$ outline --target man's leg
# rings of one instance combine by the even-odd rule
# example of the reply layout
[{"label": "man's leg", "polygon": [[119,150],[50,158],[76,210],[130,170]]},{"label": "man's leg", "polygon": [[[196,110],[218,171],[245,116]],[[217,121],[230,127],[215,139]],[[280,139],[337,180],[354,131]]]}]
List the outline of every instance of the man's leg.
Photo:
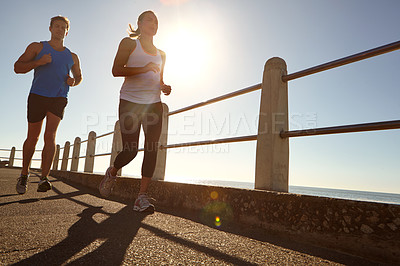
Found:
[{"label": "man's leg", "polygon": [[25,141],[23,145],[23,158],[21,174],[16,185],[16,189],[19,194],[24,194],[27,189],[27,183],[29,172],[29,168],[35,149],[41,130],[45,113],[46,103],[40,95],[31,94],[28,96],[27,107],[28,133]]},{"label": "man's leg", "polygon": [[28,132],[27,137],[23,145],[23,163],[22,168],[21,175],[28,175],[29,170],[29,166],[32,158],[35,151],[35,148],[40,134],[43,121],[43,120],[38,122],[32,123],[28,123]]},{"label": "man's leg", "polygon": [[61,120],[61,118],[57,116],[50,112],[47,112],[46,117],[46,127],[44,135],[44,147],[42,153],[42,178],[47,177],[49,174],[52,162],[53,162],[55,151],[56,145],[55,141],[57,129],[59,124]]},{"label": "man's leg", "polygon": [[29,166],[34,153],[37,142],[41,131],[42,121],[32,123],[28,122],[28,132],[27,137],[23,145],[23,160],[21,174],[17,182],[16,187],[16,191],[20,194],[26,193],[29,170]]}]

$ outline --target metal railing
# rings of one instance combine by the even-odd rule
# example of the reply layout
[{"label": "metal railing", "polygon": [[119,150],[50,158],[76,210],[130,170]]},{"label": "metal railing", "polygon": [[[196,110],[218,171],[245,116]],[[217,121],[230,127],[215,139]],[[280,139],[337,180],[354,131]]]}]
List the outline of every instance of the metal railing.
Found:
[{"label": "metal railing", "polygon": [[202,102],[189,106],[173,111],[168,114],[169,116],[177,114],[183,112],[191,110],[208,105],[214,103],[228,99],[245,94],[261,89],[261,84],[257,84],[252,86],[251,86],[237,91],[213,98],[209,100]]},{"label": "metal railing", "polygon": [[[296,79],[345,65],[366,59],[387,53],[400,49],[400,41],[398,41],[385,45],[359,53],[346,57],[323,64],[287,75],[282,76],[282,80],[284,82]],[[321,128],[306,130],[284,131],[280,133],[280,136],[284,138],[292,137],[307,136],[328,134],[347,133],[370,131],[394,129],[400,128],[400,120],[392,120],[394,121],[377,122],[373,123],[357,124],[341,126]]]},{"label": "metal railing", "polygon": [[[18,152],[23,152],[23,150],[19,149],[15,149],[15,147],[11,148],[13,149],[0,149],[0,152],[5,151],[10,153],[9,157],[0,156],[0,160],[8,160],[2,162],[8,162],[6,163],[12,167],[14,164],[14,160],[18,160],[21,161],[24,159],[22,158],[15,157],[15,153]],[[33,161],[40,161],[42,160],[38,158],[34,158],[30,160]],[[33,152],[41,152],[41,150],[36,150]]]},{"label": "metal railing", "polygon": [[283,138],[319,135],[335,134],[342,133],[352,133],[359,132],[374,131],[381,130],[400,129],[400,120],[393,120],[395,121],[390,121],[370,123],[357,124],[341,126],[318,128],[304,130],[284,131],[279,134]]},{"label": "metal railing", "polygon": [[297,72],[287,75],[282,76],[282,80],[284,82],[296,79],[313,74],[331,69],[359,61],[380,55],[394,51],[400,49],[400,41],[398,41],[372,49],[359,53],[346,57],[339,59],[326,63],[313,67]]},{"label": "metal railing", "polygon": [[[163,104],[164,112],[162,133],[160,139],[160,148],[157,159],[156,171],[154,175],[155,179],[163,179],[165,174],[166,156],[166,149],[204,145],[250,141],[257,141],[255,188],[279,191],[288,191],[289,156],[288,154],[289,146],[288,138],[294,137],[318,135],[396,129],[400,129],[400,120],[340,126],[288,131],[288,103],[287,92],[288,86],[287,82],[296,79],[341,66],[400,49],[400,40],[393,43],[326,63],[287,75],[286,62],[279,58],[272,58],[266,62],[264,72],[263,83],[255,85],[202,102],[169,112],[167,106]],[[262,89],[261,97],[259,126],[257,135],[242,136],[212,140],[198,141],[183,143],[167,144],[168,128],[168,117],[174,115],[255,91]],[[79,159],[85,158],[85,172],[93,172],[94,157],[111,155],[110,165],[118,152],[122,150],[122,142],[118,120],[113,131],[101,135],[97,137],[95,132],[90,132],[87,140],[82,141],[77,137],[72,145],[67,141],[62,149],[58,144],[52,168],[57,171],[60,150],[64,150],[62,161],[61,170],[67,170],[68,160],[72,160],[71,165],[71,171],[77,171]],[[95,154],[95,140],[113,134],[113,143],[111,153]],[[86,156],[80,156],[80,147],[82,143],[87,143]],[[69,149],[73,147],[72,157],[69,157]],[[12,157],[10,153],[10,162]]]}]

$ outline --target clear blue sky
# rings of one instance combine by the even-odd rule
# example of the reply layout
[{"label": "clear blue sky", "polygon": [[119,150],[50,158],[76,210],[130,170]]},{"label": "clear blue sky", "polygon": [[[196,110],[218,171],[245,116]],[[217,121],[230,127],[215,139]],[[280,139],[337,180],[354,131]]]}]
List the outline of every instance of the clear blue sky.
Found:
[{"label": "clear blue sky", "polygon": [[[0,33],[2,37],[0,59],[1,94],[0,98],[1,112],[0,148],[21,147],[26,135],[26,102],[33,74],[15,75],[12,66],[30,42],[50,39],[49,18],[61,14],[71,19],[71,28],[64,44],[80,56],[84,78],[81,85],[70,90],[68,106],[57,136],[57,143],[62,144],[79,136],[83,141],[92,129],[99,135],[111,131],[117,118],[118,98],[122,79],[111,77],[111,65],[120,40],[126,36],[128,23],[136,25],[137,15],[146,10],[154,10],[159,19],[159,30],[154,43],[167,54],[165,81],[174,87],[172,94],[162,99],[173,110],[256,84],[260,83],[265,62],[272,57],[278,56],[286,61],[290,73],[399,40],[400,2],[396,0],[373,1],[369,0],[289,0],[283,1],[253,0],[249,1],[227,0],[189,0],[185,1],[161,0],[32,1],[22,0],[3,3],[0,10]],[[400,119],[400,50],[391,53],[289,82],[289,104],[290,130],[298,129]],[[297,138],[290,139],[290,185],[297,185],[400,193],[400,130]],[[254,92],[248,95],[171,117],[169,143],[173,143],[256,134],[260,92]],[[255,142],[215,146],[207,146],[190,149],[168,150],[166,179],[214,179],[252,182],[254,178]],[[122,172],[127,175],[140,175],[141,158],[141,154]],[[103,138],[96,149],[98,153],[109,152],[112,138]],[[101,156],[95,163],[95,171],[104,172],[110,159]],[[43,148],[42,136],[37,148]],[[1,151],[0,156],[9,156]]]}]

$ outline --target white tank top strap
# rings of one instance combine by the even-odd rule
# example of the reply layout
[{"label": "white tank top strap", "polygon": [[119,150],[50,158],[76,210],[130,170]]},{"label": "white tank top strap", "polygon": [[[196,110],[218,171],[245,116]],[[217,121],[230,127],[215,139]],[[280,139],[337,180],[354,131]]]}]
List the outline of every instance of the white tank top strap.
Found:
[{"label": "white tank top strap", "polygon": [[148,52],[143,48],[139,39],[136,39],[136,48],[137,48],[142,52],[149,55],[154,56],[158,56],[156,55],[160,54],[159,49],[156,49],[156,51],[157,51],[155,55]]}]

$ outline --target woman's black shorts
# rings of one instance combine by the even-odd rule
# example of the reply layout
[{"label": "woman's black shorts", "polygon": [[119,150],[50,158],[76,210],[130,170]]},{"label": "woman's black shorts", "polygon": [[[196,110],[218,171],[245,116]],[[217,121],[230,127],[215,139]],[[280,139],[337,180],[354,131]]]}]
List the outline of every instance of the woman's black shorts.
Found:
[{"label": "woman's black shorts", "polygon": [[64,114],[64,110],[68,102],[67,98],[63,97],[47,97],[31,93],[30,93],[28,97],[27,118],[29,123],[35,123],[43,120],[48,112],[50,112],[62,119]]}]

